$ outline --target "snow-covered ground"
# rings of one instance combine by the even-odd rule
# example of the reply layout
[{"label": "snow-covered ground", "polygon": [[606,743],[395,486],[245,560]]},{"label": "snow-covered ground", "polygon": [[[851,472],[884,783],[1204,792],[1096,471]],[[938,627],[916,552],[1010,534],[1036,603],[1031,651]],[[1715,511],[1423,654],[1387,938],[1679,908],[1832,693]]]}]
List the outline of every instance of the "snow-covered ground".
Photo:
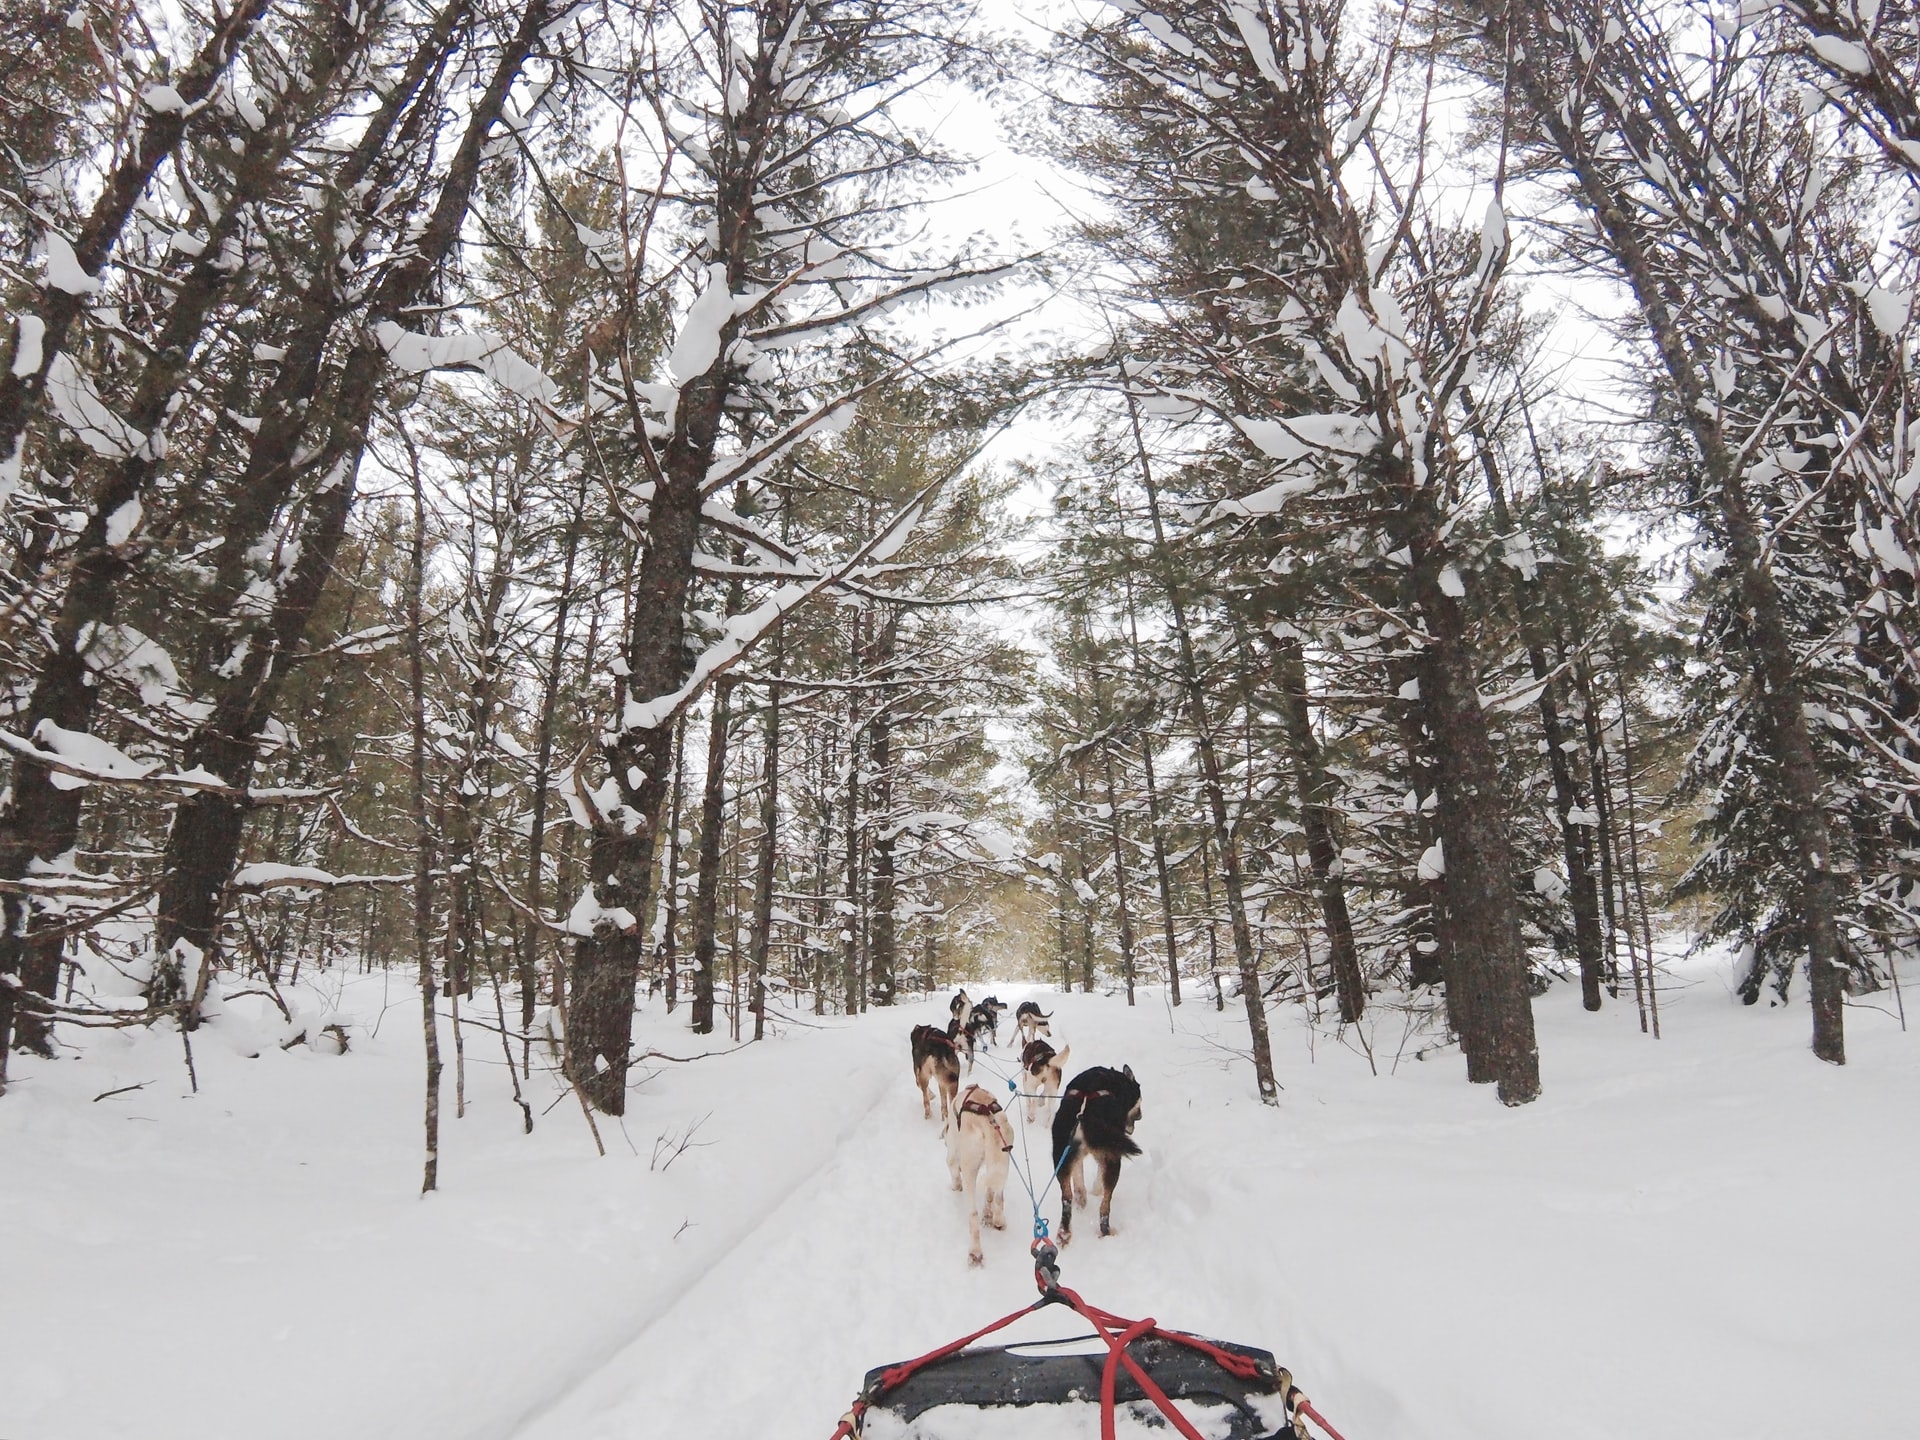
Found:
[{"label": "snow-covered ground", "polygon": [[[658,1061],[598,1159],[578,1106],[535,1068],[536,1133],[521,1135],[496,1035],[468,1034],[468,1116],[444,1118],[441,1194],[419,1198],[418,999],[400,976],[321,980],[355,1024],[347,1056],[277,1048],[244,999],[196,1039],[200,1094],[189,1097],[177,1035],[95,1032],[79,1061],[16,1062],[16,1088],[0,1102],[0,1232],[6,1236],[8,1304],[0,1307],[0,1435],[12,1440],[457,1437],[826,1437],[869,1366],[923,1352],[1031,1299],[1024,1193],[1012,1184],[1006,1233],[988,1232],[985,1268],[967,1269],[964,1218],[908,1073],[906,1030],[944,1005],[793,1025],[767,1043],[685,1064]],[[1234,1011],[1082,996],[1046,998],[1074,1065],[1130,1062],[1144,1085],[1143,1146],[1119,1183],[1113,1239],[1087,1224],[1064,1255],[1064,1276],[1096,1304],[1271,1348],[1350,1440],[1910,1436],[1917,1431],[1901,1374],[1920,1344],[1920,1257],[1906,1224],[1920,1186],[1920,1040],[1864,1007],[1851,1011],[1847,1069],[1821,1067],[1807,1052],[1805,1010],[1742,1011],[1717,965],[1679,966],[1659,1043],[1638,1034],[1630,1002],[1587,1017],[1568,986],[1538,1002],[1546,1096],[1515,1112],[1463,1081],[1457,1055],[1399,1059],[1400,1019],[1384,1012],[1372,1036],[1376,1060],[1276,1013],[1282,1107],[1257,1105]],[[685,1057],[702,1048],[654,1005],[643,1016],[642,1044]]]}]

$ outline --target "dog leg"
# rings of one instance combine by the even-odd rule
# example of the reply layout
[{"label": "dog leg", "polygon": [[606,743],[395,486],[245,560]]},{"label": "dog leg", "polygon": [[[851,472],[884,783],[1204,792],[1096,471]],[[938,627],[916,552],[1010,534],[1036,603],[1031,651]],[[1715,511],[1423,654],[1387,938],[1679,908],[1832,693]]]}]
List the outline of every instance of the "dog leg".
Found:
[{"label": "dog leg", "polygon": [[[931,1099],[928,1087],[928,1080],[925,1070],[916,1072],[916,1081],[923,1099],[923,1119],[931,1119]],[[943,1117],[945,1112],[943,1095]]]},{"label": "dog leg", "polygon": [[1069,1146],[1063,1158],[1055,1165],[1061,1197],[1061,1214],[1058,1243],[1063,1247],[1070,1242],[1073,1209],[1072,1196],[1073,1176],[1079,1165],[1078,1146],[1076,1142]]},{"label": "dog leg", "polygon": [[973,1157],[966,1157],[964,1187],[969,1227],[969,1266],[981,1266],[984,1260],[977,1192],[978,1188],[978,1167],[973,1161]]},{"label": "dog leg", "polygon": [[1103,1190],[1100,1209],[1100,1233],[1105,1238],[1113,1233],[1110,1220],[1110,1213],[1113,1195],[1121,1170],[1122,1156],[1115,1154],[1101,1157]]}]

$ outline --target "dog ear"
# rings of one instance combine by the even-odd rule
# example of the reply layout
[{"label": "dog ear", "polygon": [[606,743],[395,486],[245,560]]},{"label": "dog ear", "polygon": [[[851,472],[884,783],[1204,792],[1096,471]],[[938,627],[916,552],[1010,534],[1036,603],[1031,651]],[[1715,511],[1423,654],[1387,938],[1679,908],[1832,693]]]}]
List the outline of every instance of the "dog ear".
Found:
[{"label": "dog ear", "polygon": [[1137,1083],[1134,1073],[1131,1069],[1130,1064],[1123,1066],[1123,1072],[1128,1079]]}]

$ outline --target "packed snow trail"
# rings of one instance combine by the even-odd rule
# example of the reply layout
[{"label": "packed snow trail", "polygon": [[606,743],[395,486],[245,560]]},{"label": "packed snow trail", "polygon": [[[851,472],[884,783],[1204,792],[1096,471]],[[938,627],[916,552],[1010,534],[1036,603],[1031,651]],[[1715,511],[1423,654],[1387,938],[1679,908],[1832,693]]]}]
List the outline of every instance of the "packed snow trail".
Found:
[{"label": "packed snow trail", "polygon": [[[349,1055],[277,1049],[278,1018],[239,1000],[195,1039],[202,1093],[188,1096],[176,1036],[162,1030],[89,1035],[83,1061],[24,1062],[0,1108],[0,1207],[16,1304],[0,1308],[0,1435],[12,1440],[213,1440],[270,1430],[284,1440],[531,1440],[825,1438],[870,1366],[922,1353],[1032,1299],[1026,1194],[1010,1180],[1006,1232],[986,1231],[986,1265],[968,1269],[964,1215],[909,1073],[908,1029],[945,1018],[944,996],[853,1019],[797,1017],[769,1042],[683,1064],[655,1060],[597,1159],[576,1104],[536,1070],[537,1133],[521,1135],[492,1036],[469,1034],[468,1117],[443,1116],[442,1195],[419,1199],[418,1041],[408,987],[329,975],[327,1000],[354,1018]],[[1537,1002],[1547,1095],[1515,1112],[1463,1081],[1456,1054],[1419,1062],[1388,1005],[1363,1030],[1376,1059],[1276,1010],[1277,1110],[1256,1103],[1237,1010],[1070,995],[999,985],[1000,998],[1040,997],[1078,1069],[1129,1062],[1143,1083],[1142,1156],[1125,1165],[1108,1240],[1085,1218],[1062,1258],[1064,1278],[1096,1305],[1271,1349],[1351,1440],[1707,1440],[1802,1435],[1813,1395],[1822,1432],[1869,1440],[1913,1434],[1905,1371],[1920,1338],[1920,1256],[1901,1224],[1920,1185],[1920,1038],[1857,1005],[1844,1071],[1807,1056],[1803,1010],[1744,1011],[1728,996],[1725,965],[1681,965],[1658,1044],[1638,1035],[1630,1003],[1585,1016],[1570,986]],[[639,1043],[678,1056],[730,1048],[647,1006]],[[1043,1119],[1015,1154],[1044,1178],[1049,1148]],[[1073,1317],[1052,1311],[1018,1334],[1075,1332]]]},{"label": "packed snow trail", "polygon": [[[1269,1347],[1350,1438],[1564,1439],[1797,1435],[1805,1418],[1785,1399],[1824,1370],[1832,1433],[1911,1435],[1910,1416],[1889,1401],[1920,1327],[1900,1297],[1917,1277],[1912,1247],[1898,1243],[1863,1271],[1841,1265],[1822,1219],[1864,1202],[1890,1220],[1902,1212],[1897,1177],[1872,1163],[1901,1129],[1845,1116],[1847,1081],[1808,1060],[1774,1017],[1697,1004],[1749,1053],[1710,1059],[1684,1045],[1642,1043],[1624,1006],[1594,1021],[1567,991],[1541,1002],[1563,1098],[1511,1113],[1461,1082],[1454,1055],[1428,1065],[1403,1058],[1399,1081],[1374,1078],[1352,1050],[1306,1053],[1304,1032],[1287,1027],[1281,1108],[1259,1106],[1227,1016],[1204,1001],[1170,1012],[1152,991],[1143,1006],[998,986],[1002,999],[1038,994],[1054,1011],[1055,1044],[1072,1044],[1070,1069],[1130,1062],[1143,1083],[1142,1158],[1128,1162],[1116,1193],[1114,1238],[1084,1222],[1061,1259],[1067,1282],[1110,1310]],[[522,1433],[524,1440],[595,1440],[686,1433],[713,1440],[826,1435],[870,1366],[917,1355],[1031,1299],[1030,1210],[1018,1179],[1009,1180],[1007,1231],[988,1234],[986,1266],[967,1269],[962,1198],[949,1191],[937,1121],[923,1121],[908,1070],[906,1031],[940,1009],[913,1006],[860,1024],[895,1031],[895,1084],[824,1167],[594,1377]],[[1048,1146],[1044,1117],[1014,1154],[1045,1184]],[[1079,1322],[1055,1312],[1017,1335],[1079,1333]],[[1884,1054],[1912,1077],[1912,1049],[1880,1035]],[[1915,1115],[1904,1097],[1880,1121]],[[1057,1225],[1057,1191],[1042,1210]]]}]

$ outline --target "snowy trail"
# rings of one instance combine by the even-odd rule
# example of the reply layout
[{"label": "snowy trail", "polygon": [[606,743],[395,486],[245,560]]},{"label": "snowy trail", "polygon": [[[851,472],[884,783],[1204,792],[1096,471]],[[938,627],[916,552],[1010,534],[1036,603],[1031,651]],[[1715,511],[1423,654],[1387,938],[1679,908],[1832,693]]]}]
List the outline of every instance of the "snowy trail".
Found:
[{"label": "snowy trail", "polygon": [[[1349,1436],[1361,1440],[1589,1440],[1618,1436],[1628,1414],[1637,1440],[1799,1435],[1805,1418],[1782,1387],[1821,1384],[1833,1433],[1894,1438],[1913,1428],[1888,1402],[1920,1330],[1902,1295],[1920,1280],[1912,1246],[1875,1247],[1870,1269],[1840,1265],[1814,1215],[1855,1205],[1893,1217],[1917,1167],[1877,1165],[1889,1134],[1910,1133],[1915,1101],[1869,1081],[1861,1114],[1836,1114],[1847,1082],[1805,1060],[1798,1017],[1727,1010],[1720,995],[1675,995],[1670,1026],[1707,1022],[1725,1031],[1631,1051],[1631,1010],[1587,1018],[1569,1004],[1541,1006],[1556,1096],[1524,1112],[1506,1112],[1460,1081],[1452,1057],[1376,1079],[1359,1056],[1283,1022],[1276,1039],[1285,1094],[1278,1112],[1257,1105],[1232,1022],[1203,1001],[1171,1013],[1151,991],[1134,1010],[1110,998],[1045,995],[1073,1064],[1132,1063],[1144,1083],[1143,1158],[1129,1163],[1119,1187],[1112,1240],[1085,1224],[1062,1258],[1067,1281],[1107,1308],[1270,1347]],[[948,1189],[940,1143],[907,1076],[905,1030],[931,1014],[912,1009],[859,1022],[895,1031],[892,1086],[815,1173],[605,1367],[520,1433],[521,1440],[625,1440],[683,1431],[717,1439],[826,1435],[868,1367],[925,1351],[1031,1300],[1028,1204],[1011,1180],[1007,1232],[987,1232],[987,1266],[967,1269],[961,1200]],[[1893,1034],[1863,1036],[1856,1069],[1915,1078],[1913,1052]],[[1021,1138],[1045,1179],[1046,1118]],[[1023,1334],[1077,1332],[1073,1318],[1055,1315]]]},{"label": "snowy trail", "polygon": [[[598,1160],[572,1101],[536,1074],[540,1127],[523,1136],[494,1052],[470,1043],[470,1115],[446,1124],[442,1195],[418,1198],[418,1035],[373,1016],[410,1005],[373,976],[335,997],[363,1019],[348,1057],[282,1051],[234,1010],[197,1043],[202,1093],[187,1095],[175,1035],[136,1032],[95,1037],[85,1059],[32,1068],[0,1107],[0,1217],[17,1305],[0,1308],[0,1435],[9,1440],[221,1440],[271,1429],[282,1440],[421,1440],[824,1439],[870,1366],[918,1354],[1030,1301],[1029,1207],[1011,1181],[1006,1232],[986,1232],[986,1266],[969,1270],[961,1205],[909,1075],[907,1030],[946,1015],[943,1000],[789,1026],[766,1044],[651,1070]],[[1820,1433],[1889,1440],[1914,1434],[1903,1376],[1920,1339],[1920,1254],[1903,1222],[1920,1187],[1920,1042],[1865,1006],[1853,1009],[1845,1071],[1810,1060],[1804,1010],[1742,1011],[1706,961],[1678,967],[1660,1043],[1638,1035],[1630,1002],[1588,1017],[1566,986],[1537,1002],[1547,1093],[1511,1113],[1460,1077],[1457,1055],[1393,1064],[1402,1021],[1383,1005],[1366,1029],[1380,1069],[1290,1009],[1274,1013],[1281,1107],[1256,1103],[1236,1009],[1038,992],[1079,1068],[1131,1062],[1143,1084],[1142,1158],[1127,1162],[1106,1241],[1087,1223],[1062,1258],[1067,1281],[1108,1309],[1271,1348],[1352,1440],[1798,1440],[1817,1395]],[[649,1006],[640,1043],[679,1055],[728,1048]],[[1016,1107],[1020,1159],[1046,1173],[1046,1119],[1027,1131]],[[667,1166],[651,1153],[693,1129],[697,1141]],[[1074,1318],[1051,1312],[1030,1334],[1077,1332]]]}]

